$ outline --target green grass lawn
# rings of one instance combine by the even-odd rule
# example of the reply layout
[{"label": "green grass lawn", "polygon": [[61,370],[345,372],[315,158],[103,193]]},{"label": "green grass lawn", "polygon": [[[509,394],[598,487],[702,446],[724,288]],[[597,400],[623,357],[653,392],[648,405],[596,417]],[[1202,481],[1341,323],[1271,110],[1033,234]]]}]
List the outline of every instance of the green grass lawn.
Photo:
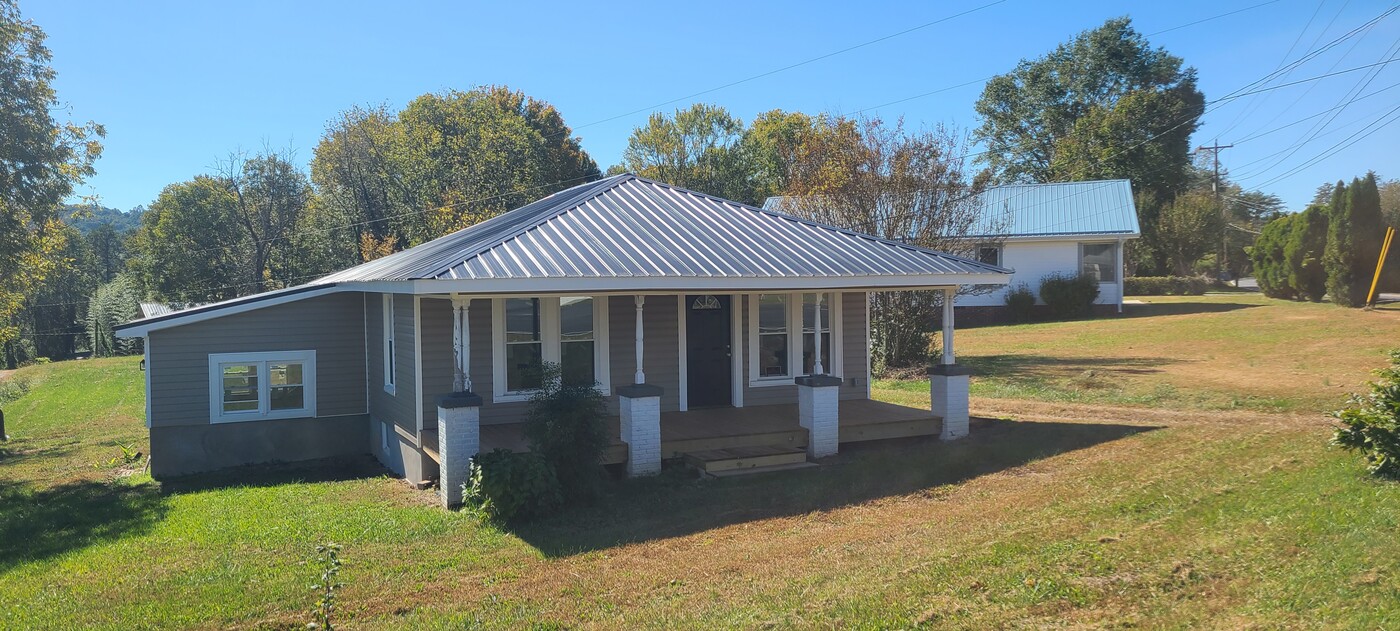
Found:
[{"label": "green grass lawn", "polygon": [[[11,440],[0,451],[0,628],[303,628],[313,600],[315,544],[331,539],[344,544],[342,623],[347,628],[685,627],[1264,627],[1397,628],[1400,624],[1400,485],[1368,479],[1358,459],[1327,447],[1329,410],[1385,359],[1379,350],[1400,343],[1398,316],[1228,295],[1156,300],[1129,318],[968,330],[958,335],[962,359],[978,368],[973,411],[997,419],[976,422],[970,439],[949,444],[923,440],[849,446],[828,467],[702,482],[675,473],[615,485],[600,504],[524,528],[504,530],[434,507],[432,493],[412,490],[367,461],[235,471],[162,487],[131,466],[109,463],[126,443],[145,451],[141,377],[135,358],[39,365],[9,377],[28,381],[29,393],[4,406]],[[881,382],[878,397],[910,404],[925,404],[928,390],[919,383]]]}]

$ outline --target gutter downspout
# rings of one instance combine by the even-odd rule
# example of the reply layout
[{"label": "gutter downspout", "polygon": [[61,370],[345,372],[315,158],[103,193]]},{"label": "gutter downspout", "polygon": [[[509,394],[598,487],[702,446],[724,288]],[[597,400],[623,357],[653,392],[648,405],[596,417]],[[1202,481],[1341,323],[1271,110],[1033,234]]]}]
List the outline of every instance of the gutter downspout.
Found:
[{"label": "gutter downspout", "polygon": [[1121,235],[1118,239],[1118,246],[1116,251],[1118,271],[1117,271],[1119,290],[1117,309],[1118,314],[1123,314],[1123,307],[1125,288],[1125,283],[1126,267],[1124,259],[1124,252],[1125,240]]}]

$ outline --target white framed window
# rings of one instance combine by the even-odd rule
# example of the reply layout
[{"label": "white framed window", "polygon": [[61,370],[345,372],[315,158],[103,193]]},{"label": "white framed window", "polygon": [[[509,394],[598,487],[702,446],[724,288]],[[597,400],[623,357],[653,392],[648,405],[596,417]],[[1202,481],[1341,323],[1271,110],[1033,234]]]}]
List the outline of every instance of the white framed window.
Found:
[{"label": "white framed window", "polygon": [[1079,243],[1081,271],[1098,279],[1100,283],[1110,283],[1117,282],[1118,275],[1115,243]]},{"label": "white framed window", "polygon": [[539,387],[539,368],[544,362],[559,363],[565,380],[570,383],[594,383],[605,395],[610,393],[607,299],[603,297],[566,296],[549,297],[498,298],[493,300],[492,324],[493,368],[493,400],[499,402],[524,401]]},{"label": "white framed window", "polygon": [[1003,250],[1001,246],[993,245],[980,245],[977,249],[977,259],[979,262],[1000,267],[1003,259]]},{"label": "white framed window", "polygon": [[394,294],[382,294],[382,322],[384,390],[391,394],[396,394],[396,370],[395,337]]},{"label": "white framed window", "polygon": [[210,420],[215,423],[314,417],[316,413],[316,351],[300,351],[209,354],[210,402]]},{"label": "white framed window", "polygon": [[[794,376],[810,374],[814,367],[817,303],[817,293],[784,293],[780,294],[753,294],[748,296],[749,387],[791,385]],[[824,373],[835,376],[842,375],[841,332],[841,313],[839,292],[823,293],[821,312],[822,360]]]}]

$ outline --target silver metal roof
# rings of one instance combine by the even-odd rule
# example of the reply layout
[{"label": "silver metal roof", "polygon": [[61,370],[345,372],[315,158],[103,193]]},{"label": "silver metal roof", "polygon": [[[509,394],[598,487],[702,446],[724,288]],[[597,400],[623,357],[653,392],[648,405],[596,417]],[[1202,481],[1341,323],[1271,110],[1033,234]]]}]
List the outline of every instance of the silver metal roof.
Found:
[{"label": "silver metal roof", "polygon": [[313,281],[310,285],[363,281],[614,278],[786,278],[1008,274],[1007,270],[975,261],[848,231],[706,195],[628,174],[624,174],[568,189],[481,223],[418,246]]},{"label": "silver metal roof", "polygon": [[[1082,236],[1087,235],[1141,236],[1130,180],[1100,180],[1060,183],[1006,185],[987,189],[975,199],[982,215],[969,236],[988,235],[1007,237]],[[794,202],[791,198],[776,196],[765,200],[764,209],[779,210]]]}]

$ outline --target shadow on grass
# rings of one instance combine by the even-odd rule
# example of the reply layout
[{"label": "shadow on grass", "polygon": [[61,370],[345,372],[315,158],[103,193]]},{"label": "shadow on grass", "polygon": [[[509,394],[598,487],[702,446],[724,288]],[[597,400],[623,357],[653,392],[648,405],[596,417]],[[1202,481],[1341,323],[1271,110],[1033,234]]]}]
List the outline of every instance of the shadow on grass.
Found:
[{"label": "shadow on grass", "polygon": [[286,463],[260,464],[237,467],[210,472],[162,479],[160,483],[161,492],[169,494],[191,493],[228,488],[255,487],[270,487],[291,484],[335,482],[379,477],[393,474],[372,456],[365,454]]},{"label": "shadow on grass", "polygon": [[46,559],[71,551],[146,532],[165,515],[167,508],[154,486],[146,484],[134,485],[107,482],[85,481],[60,485],[36,491],[21,483],[0,482],[0,572],[22,563]]},{"label": "shadow on grass", "polygon": [[1122,317],[1133,318],[1178,315],[1222,313],[1264,306],[1263,304],[1224,302],[1162,302],[1158,303],[1125,304]]},{"label": "shadow on grass", "polygon": [[595,506],[572,510],[547,520],[512,528],[511,532],[551,557],[567,556],[632,543],[675,537],[743,522],[829,510],[886,497],[909,494],[1017,467],[1037,460],[1150,431],[1157,427],[1106,424],[1026,422],[976,419],[970,438],[948,444],[931,437],[842,445],[842,454],[823,461],[822,467],[715,480],[697,480],[676,469],[655,478],[621,481]]},{"label": "shadow on grass", "polygon": [[974,375],[1011,380],[1027,378],[1040,378],[1052,373],[1072,376],[1087,370],[1102,371],[1109,374],[1139,375],[1161,373],[1163,366],[1180,363],[1181,360],[1163,357],[1060,357],[1030,354],[1002,354],[998,355],[967,356],[959,357],[960,362],[972,368]]}]

